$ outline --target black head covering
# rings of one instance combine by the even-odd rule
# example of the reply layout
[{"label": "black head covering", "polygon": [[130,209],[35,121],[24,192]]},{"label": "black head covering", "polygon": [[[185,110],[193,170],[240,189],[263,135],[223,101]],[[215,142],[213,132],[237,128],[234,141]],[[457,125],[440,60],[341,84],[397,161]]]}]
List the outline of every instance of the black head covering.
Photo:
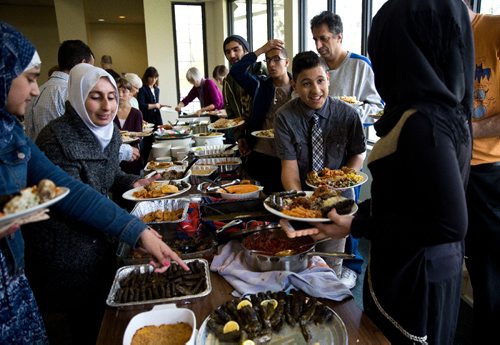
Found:
[{"label": "black head covering", "polygon": [[238,35],[230,35],[224,40],[223,47],[224,52],[225,50],[225,45],[232,41],[236,41],[240,43],[246,52],[248,52],[250,51],[248,42],[242,37]]},{"label": "black head covering", "polygon": [[466,119],[470,119],[472,108],[474,53],[471,25],[466,7],[461,0],[389,0],[375,16],[369,37],[368,48],[374,71],[377,90],[386,104],[382,118],[374,125],[378,136],[384,136],[396,125],[403,113],[410,108],[414,108],[427,115],[432,122],[442,120],[450,124],[460,132],[455,135],[464,140],[468,137],[463,124]]}]

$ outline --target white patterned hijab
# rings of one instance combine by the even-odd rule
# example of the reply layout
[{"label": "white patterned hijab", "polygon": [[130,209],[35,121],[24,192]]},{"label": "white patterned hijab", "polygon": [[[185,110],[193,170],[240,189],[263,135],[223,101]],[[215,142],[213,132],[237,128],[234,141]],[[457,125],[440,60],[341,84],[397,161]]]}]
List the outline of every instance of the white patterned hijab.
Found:
[{"label": "white patterned hijab", "polygon": [[[87,98],[89,94],[101,77],[106,77],[115,88],[117,103],[118,105],[118,90],[114,78],[107,72],[103,69],[86,63],[80,63],[72,68],[69,73],[68,94],[68,100],[78,115],[96,138],[100,144],[103,151],[107,147],[113,135],[114,128],[114,124],[112,120],[107,126],[96,126],[91,120],[86,109],[85,104]],[[113,118],[116,116],[118,110],[118,106],[115,112]]]}]

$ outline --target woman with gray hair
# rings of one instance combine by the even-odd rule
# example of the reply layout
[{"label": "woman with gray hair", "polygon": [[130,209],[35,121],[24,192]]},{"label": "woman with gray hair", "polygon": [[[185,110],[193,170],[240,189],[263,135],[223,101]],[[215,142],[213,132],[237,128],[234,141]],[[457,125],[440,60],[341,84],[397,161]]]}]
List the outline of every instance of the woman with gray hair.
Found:
[{"label": "woman with gray hair", "polygon": [[130,105],[134,108],[139,109],[139,105],[138,101],[136,97],[139,91],[139,90],[143,85],[143,83],[141,79],[137,74],[133,73],[124,73],[123,78],[129,82],[132,86],[131,95],[132,96],[129,101]]},{"label": "woman with gray hair", "polygon": [[187,106],[190,102],[197,98],[199,99],[202,108],[194,113],[199,116],[204,112],[215,110],[224,109],[224,104],[223,97],[215,82],[209,79],[205,79],[201,73],[196,67],[191,67],[186,74],[186,78],[193,86],[193,87],[185,98],[179,103],[175,109],[176,111],[180,111],[183,107]]}]

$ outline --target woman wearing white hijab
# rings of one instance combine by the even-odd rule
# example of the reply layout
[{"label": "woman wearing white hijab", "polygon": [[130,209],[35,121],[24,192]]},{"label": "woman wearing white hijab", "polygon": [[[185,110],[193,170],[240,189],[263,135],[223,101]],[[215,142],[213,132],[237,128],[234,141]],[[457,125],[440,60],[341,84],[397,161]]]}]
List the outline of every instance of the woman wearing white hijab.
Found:
[{"label": "woman wearing white hijab", "polygon": [[[23,116],[29,101],[39,94],[37,79],[40,73],[40,62],[33,46],[25,37],[12,27],[0,21],[0,158],[2,162],[0,166],[0,199],[18,192],[24,187],[36,185],[42,179],[47,178],[53,180],[56,185],[69,188],[70,192],[66,197],[51,207],[51,217],[57,212],[65,215],[75,223],[84,222],[90,227],[120,239],[134,247],[139,245],[154,256],[166,268],[170,259],[176,260],[182,267],[187,268],[177,255],[151,231],[147,231],[147,226],[138,219],[132,216],[98,193],[94,189],[72,177],[50,161],[26,135],[17,117]],[[23,235],[19,229],[20,220],[16,218],[0,229],[0,344],[48,344],[43,322],[38,311],[32,291],[24,273],[24,246]],[[79,253],[75,250],[61,260],[79,265],[73,257]],[[61,322],[60,330],[65,326]]]},{"label": "woman wearing white hijab", "polygon": [[[22,230],[26,239],[26,273],[31,284],[45,322],[50,341],[52,335],[63,330],[71,330],[71,339],[65,339],[68,344],[90,344],[95,342],[104,310],[106,297],[116,271],[115,256],[117,244],[99,229],[74,220],[66,214],[51,211],[51,220],[33,224]],[[36,143],[52,162],[58,165],[69,174],[106,196],[110,192],[120,194],[124,191],[148,182],[148,180],[138,180],[138,176],[123,173],[120,169],[118,155],[121,139],[118,129],[113,125],[113,118],[117,115],[118,101],[118,90],[113,78],[103,69],[85,63],[75,66],[70,72],[66,110],[63,116],[49,123],[39,134]],[[56,323],[51,320],[57,319]]]}]

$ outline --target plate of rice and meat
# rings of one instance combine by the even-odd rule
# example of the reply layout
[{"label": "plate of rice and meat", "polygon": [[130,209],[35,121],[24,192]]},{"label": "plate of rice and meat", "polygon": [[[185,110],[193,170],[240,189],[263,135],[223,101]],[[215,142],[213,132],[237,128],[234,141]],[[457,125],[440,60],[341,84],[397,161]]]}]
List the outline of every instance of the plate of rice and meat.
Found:
[{"label": "plate of rice and meat", "polygon": [[221,118],[214,122],[208,125],[207,128],[210,130],[222,130],[229,129],[240,126],[240,125],[244,124],[245,121],[240,117],[238,118],[231,119]]},{"label": "plate of rice and meat", "polygon": [[65,197],[69,194],[69,189],[64,187],[57,187],[52,181],[47,179],[43,179],[36,185],[22,189],[18,194],[10,196],[2,197],[2,207],[0,210],[0,227],[8,224],[17,219],[29,216],[42,210],[52,205]]},{"label": "plate of rice and meat", "polygon": [[368,176],[364,173],[348,167],[343,167],[340,169],[330,169],[325,167],[319,172],[314,171],[307,173],[306,183],[309,187],[316,188],[322,185],[326,185],[334,189],[341,190],[356,187],[363,184],[368,180]]},{"label": "plate of rice and meat", "polygon": [[264,207],[270,212],[280,217],[291,220],[311,222],[331,222],[327,215],[334,207],[340,215],[352,215],[359,209],[354,200],[343,197],[340,191],[332,189],[327,186],[322,186],[313,191],[292,191],[275,193],[264,200]]},{"label": "plate of rice and meat", "polygon": [[171,181],[165,182],[159,182],[155,181],[145,186],[135,188],[123,193],[122,198],[133,201],[156,200],[164,199],[173,197],[181,194],[187,191],[191,188],[191,184],[184,182],[175,182]]},{"label": "plate of rice and meat", "polygon": [[257,137],[257,138],[270,139],[274,139],[274,129],[269,129],[265,130],[255,131],[251,132],[251,135]]}]

